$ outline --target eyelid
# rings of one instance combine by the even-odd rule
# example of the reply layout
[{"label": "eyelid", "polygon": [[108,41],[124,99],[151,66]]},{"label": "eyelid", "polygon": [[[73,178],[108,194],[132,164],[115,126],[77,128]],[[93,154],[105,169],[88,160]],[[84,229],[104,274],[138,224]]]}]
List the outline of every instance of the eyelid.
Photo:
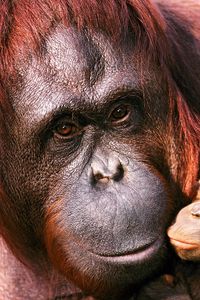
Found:
[{"label": "eyelid", "polygon": [[129,93],[131,94],[127,94],[117,98],[109,104],[109,108],[110,106],[112,111],[117,107],[120,105],[130,105],[131,107],[141,102],[142,98],[142,97],[139,93],[135,94],[137,93]]},{"label": "eyelid", "polygon": [[[125,103],[121,102],[123,103],[118,103],[118,105],[115,105],[109,113],[107,117],[108,123],[122,123],[123,121],[124,118],[124,122],[128,117],[129,119],[131,112],[133,109],[132,105],[131,104],[127,102],[128,103]],[[127,115],[120,119],[115,121],[113,120],[112,122],[112,115],[115,110],[116,109],[121,107],[122,106],[126,106],[128,111]]]},{"label": "eyelid", "polygon": [[[72,120],[67,119],[64,116],[62,119],[55,123],[52,129],[53,134],[59,138],[65,139],[68,140],[75,138],[76,136],[80,136],[83,132],[83,126],[82,126],[76,122],[75,122]],[[69,132],[70,133],[65,135],[58,131],[59,127],[60,125],[60,127],[64,126],[65,124],[67,127],[71,127],[73,129]]]},{"label": "eyelid", "polygon": [[84,130],[82,130],[78,131],[78,132],[68,136],[65,136],[58,133],[54,132],[53,138],[57,140],[63,140],[61,141],[71,142],[75,140],[76,139],[77,141],[77,139],[82,137],[84,132]]},{"label": "eyelid", "polygon": [[50,129],[48,130],[53,130],[56,126],[61,125],[64,123],[70,124],[75,126],[79,127],[79,125],[77,121],[77,118],[73,114],[65,111],[62,111],[58,112],[54,115],[52,117],[47,127]]}]

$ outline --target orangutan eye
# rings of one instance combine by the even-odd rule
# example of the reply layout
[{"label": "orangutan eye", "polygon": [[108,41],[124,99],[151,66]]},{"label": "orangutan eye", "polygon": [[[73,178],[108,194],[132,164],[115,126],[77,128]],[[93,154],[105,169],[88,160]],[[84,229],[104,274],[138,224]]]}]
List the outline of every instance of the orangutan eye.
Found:
[{"label": "orangutan eye", "polygon": [[66,139],[70,139],[78,135],[82,132],[81,128],[80,128],[76,125],[72,123],[66,122],[68,121],[64,121],[56,125],[54,129],[54,133],[57,137],[61,137]]},{"label": "orangutan eye", "polygon": [[128,120],[130,116],[131,112],[131,106],[129,105],[122,104],[118,106],[111,112],[109,119],[111,123],[115,125],[116,123],[116,125]]}]

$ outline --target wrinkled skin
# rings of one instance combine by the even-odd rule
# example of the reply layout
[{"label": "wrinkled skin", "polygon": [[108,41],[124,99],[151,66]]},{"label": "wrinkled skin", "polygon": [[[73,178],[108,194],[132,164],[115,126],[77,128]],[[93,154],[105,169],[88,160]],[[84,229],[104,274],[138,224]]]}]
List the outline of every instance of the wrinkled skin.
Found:
[{"label": "wrinkled skin", "polygon": [[[104,35],[97,33],[92,37],[79,33],[74,28],[66,29],[59,25],[54,33],[48,39],[43,60],[39,60],[34,56],[28,61],[22,61],[16,67],[19,73],[19,81],[10,87],[15,113],[15,117],[9,126],[9,138],[7,142],[7,154],[4,161],[4,170],[6,178],[5,190],[17,205],[10,214],[15,215],[16,237],[24,256],[37,258],[37,254],[46,252],[58,269],[68,278],[84,290],[106,299],[125,297],[125,291],[130,291],[138,282],[153,274],[163,262],[166,250],[164,236],[174,211],[169,205],[169,197],[170,185],[159,170],[167,169],[162,151],[167,123],[168,102],[160,88],[159,79],[159,71],[148,66],[141,87],[141,79],[137,71],[137,59],[131,44],[121,51],[115,48]],[[143,99],[141,93],[142,89],[148,89],[149,99]]]},{"label": "wrinkled skin", "polygon": [[168,234],[170,241],[179,257],[185,260],[200,261],[200,191],[197,196],[193,203],[183,208],[178,214],[174,223],[168,230]]}]

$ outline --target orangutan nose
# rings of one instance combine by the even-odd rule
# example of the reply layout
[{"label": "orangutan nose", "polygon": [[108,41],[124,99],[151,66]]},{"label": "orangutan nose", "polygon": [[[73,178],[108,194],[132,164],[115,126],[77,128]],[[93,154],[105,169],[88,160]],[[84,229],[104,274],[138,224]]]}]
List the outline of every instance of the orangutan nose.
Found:
[{"label": "orangutan nose", "polygon": [[94,160],[91,165],[92,174],[93,182],[96,183],[108,184],[110,181],[120,181],[124,176],[124,169],[119,159],[115,156],[109,157],[104,156],[100,155],[102,156],[96,156]]}]

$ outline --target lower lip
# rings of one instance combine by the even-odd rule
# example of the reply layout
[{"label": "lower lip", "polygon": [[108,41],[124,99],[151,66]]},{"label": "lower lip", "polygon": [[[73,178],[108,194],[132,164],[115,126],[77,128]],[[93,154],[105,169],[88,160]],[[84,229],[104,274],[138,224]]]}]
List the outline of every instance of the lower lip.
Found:
[{"label": "lower lip", "polygon": [[197,244],[187,243],[173,239],[170,239],[170,243],[171,242],[173,246],[177,247],[178,249],[185,250],[193,250],[199,247],[198,246]]},{"label": "lower lip", "polygon": [[123,255],[109,256],[94,254],[95,255],[99,258],[109,262],[116,263],[131,263],[135,262],[138,263],[141,261],[143,262],[151,257],[157,253],[161,245],[162,244],[160,239],[159,239],[148,245],[132,253]]}]

